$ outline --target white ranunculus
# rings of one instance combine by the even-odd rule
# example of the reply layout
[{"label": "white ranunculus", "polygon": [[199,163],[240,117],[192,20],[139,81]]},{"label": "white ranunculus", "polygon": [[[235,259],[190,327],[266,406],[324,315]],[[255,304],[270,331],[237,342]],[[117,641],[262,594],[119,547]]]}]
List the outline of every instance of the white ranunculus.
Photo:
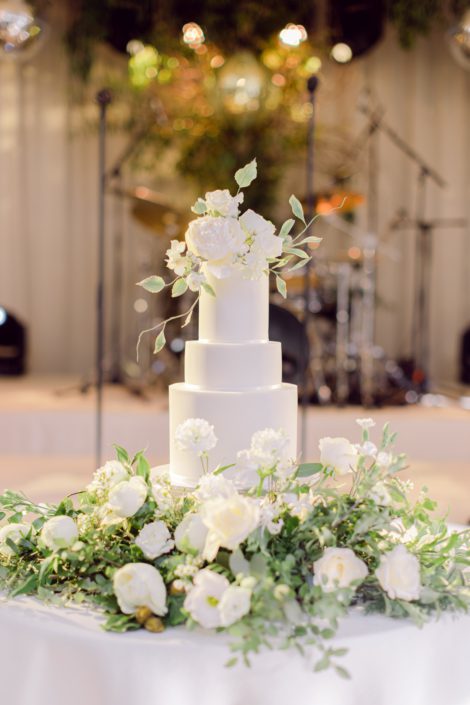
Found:
[{"label": "white ranunculus", "polygon": [[399,544],[390,552],[382,556],[379,567],[376,571],[376,576],[381,586],[391,599],[398,599],[410,601],[419,599],[421,590],[420,573],[420,566],[418,558],[409,552],[403,544]]},{"label": "white ranunculus", "polygon": [[319,441],[320,457],[320,461],[322,465],[332,468],[340,474],[343,475],[357,468],[358,458],[359,458],[357,449],[345,438],[339,437],[332,438],[330,437],[324,437]]},{"label": "white ranunculus", "polygon": [[175,545],[170,533],[166,525],[163,521],[154,521],[144,526],[138,535],[135,540],[136,545],[141,549],[147,559],[152,560],[162,555],[171,551]]},{"label": "white ranunculus", "polygon": [[180,551],[192,553],[201,553],[204,549],[208,532],[208,528],[204,523],[199,513],[187,513],[175,531],[175,540],[176,546]]},{"label": "white ranunculus", "polygon": [[236,489],[232,481],[221,475],[215,475],[210,473],[202,476],[199,481],[197,488],[194,493],[194,495],[199,501],[203,502],[213,498],[222,497],[226,498],[236,494]]},{"label": "white ranunculus", "polygon": [[266,258],[278,258],[282,253],[283,242],[280,237],[275,235],[275,227],[272,222],[268,221],[260,215],[249,209],[239,219],[242,226],[254,239],[254,246],[265,254]]},{"label": "white ranunculus", "polygon": [[187,256],[183,255],[186,248],[186,243],[176,240],[171,240],[171,247],[166,252],[166,262],[169,269],[174,271],[177,276],[183,276],[189,264]]},{"label": "white ranunculus", "polygon": [[0,556],[8,558],[15,554],[13,550],[7,543],[7,538],[15,544],[18,544],[21,539],[28,535],[31,528],[28,524],[19,523],[17,524],[7,524],[0,529]]},{"label": "white ranunculus", "polygon": [[95,494],[100,500],[104,499],[111,488],[118,483],[129,478],[129,473],[123,464],[117,460],[113,460],[105,463],[106,464],[95,471],[92,482],[86,487],[88,493]]},{"label": "white ranunculus", "polygon": [[188,248],[192,253],[216,265],[218,263],[226,265],[234,261],[236,256],[244,253],[247,249],[245,242],[246,236],[237,219],[220,217],[204,216],[190,222],[185,235]]},{"label": "white ranunculus", "polygon": [[253,499],[235,494],[230,497],[213,499],[206,502],[201,508],[202,519],[209,530],[204,550],[204,557],[209,561],[214,559],[220,547],[235,550],[259,524],[260,515],[259,504]]},{"label": "white ranunculus", "polygon": [[62,515],[60,516],[55,516],[45,522],[41,531],[40,537],[44,545],[51,550],[58,550],[71,547],[78,539],[79,534],[76,522],[69,516]]},{"label": "white ranunculus", "polygon": [[325,549],[321,558],[314,562],[314,584],[321,586],[325,592],[330,592],[340,588],[349,587],[353,581],[364,580],[368,573],[368,569],[366,565],[362,560],[358,558],[352,550],[348,548],[340,548],[330,547]]},{"label": "white ranunculus", "polygon": [[207,210],[224,217],[232,217],[236,218],[239,214],[239,210],[238,206],[243,202],[244,196],[242,192],[233,197],[228,189],[221,190],[219,189],[205,194],[205,199]]},{"label": "white ranunculus", "polygon": [[226,589],[221,598],[219,604],[219,609],[222,627],[227,627],[233,624],[249,613],[251,604],[251,590],[240,586],[232,585]]},{"label": "white ranunculus", "polygon": [[144,504],[148,494],[148,488],[144,479],[139,476],[132,476],[130,480],[121,482],[114,486],[109,494],[108,506],[117,517],[126,518],[134,516],[136,513]]},{"label": "white ranunculus", "polygon": [[355,420],[358,425],[359,425],[362,430],[369,430],[374,427],[375,427],[376,423],[375,422],[372,418],[359,418]]},{"label": "white ranunculus", "polygon": [[186,278],[186,281],[190,290],[196,292],[200,291],[202,284],[207,280],[203,272],[197,272],[193,271],[188,274]]},{"label": "white ranunculus", "polygon": [[184,607],[194,620],[205,628],[216,628],[222,626],[222,620],[219,608],[219,604],[225,591],[229,588],[230,583],[225,577],[206,568],[198,572],[194,579],[194,585],[188,594],[184,603]]},{"label": "white ranunculus", "polygon": [[113,588],[121,611],[125,614],[134,614],[139,607],[147,607],[154,615],[163,616],[167,613],[166,600],[166,587],[159,571],[154,567],[145,563],[129,563],[118,569],[113,578]]},{"label": "white ranunculus", "polygon": [[176,445],[179,450],[188,451],[201,455],[209,451],[214,448],[217,442],[217,438],[214,432],[214,428],[206,419],[190,418],[185,421],[177,427],[175,434],[175,439]]}]

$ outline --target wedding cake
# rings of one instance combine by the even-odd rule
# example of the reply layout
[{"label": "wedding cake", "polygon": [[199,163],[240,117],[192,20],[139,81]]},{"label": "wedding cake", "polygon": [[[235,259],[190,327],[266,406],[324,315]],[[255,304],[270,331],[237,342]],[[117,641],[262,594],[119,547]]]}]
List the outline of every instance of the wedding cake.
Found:
[{"label": "wedding cake", "polygon": [[248,447],[254,433],[266,427],[285,429],[289,440],[289,457],[296,458],[297,422],[297,386],[282,383],[281,343],[268,340],[269,306],[269,282],[266,274],[255,280],[243,278],[243,273],[235,272],[230,276],[221,280],[207,273],[207,279],[215,293],[215,297],[202,289],[199,305],[199,340],[186,342],[185,359],[185,382],[170,385],[169,394],[170,436],[170,476],[173,484],[189,486],[196,485],[202,471],[199,458],[179,449],[175,437],[177,428],[188,418],[204,418],[214,426],[218,441],[216,447],[209,452],[210,467],[232,463],[239,450]]},{"label": "wedding cake", "polygon": [[[273,223],[251,209],[241,212],[245,189],[257,176],[257,166],[254,160],[234,174],[239,191],[233,196],[228,189],[207,192],[191,209],[198,217],[189,222],[184,241],[173,240],[166,254],[166,266],[176,277],[168,282],[158,276],[150,276],[139,284],[155,294],[170,286],[172,298],[194,291],[197,295],[189,309],[157,324],[152,330],[161,329],[154,344],[157,354],[165,344],[165,327],[170,320],[181,319],[185,327],[190,321],[195,308],[199,304],[199,339],[186,342],[184,382],[170,385],[169,392],[170,450],[169,474],[173,484],[188,487],[196,486],[202,473],[237,462],[234,471],[242,473],[251,469],[239,467],[239,459],[261,432],[271,430],[289,446],[284,449],[289,458],[296,459],[297,425],[297,387],[282,383],[281,343],[269,341],[269,277],[272,276],[280,293],[286,296],[286,286],[281,273],[304,266],[309,257],[303,248],[308,243],[319,242],[320,238],[306,235],[311,223],[306,222],[301,204],[293,194],[289,200],[294,218],[286,220],[277,234]],[[302,228],[296,237],[290,234],[297,220]]]}]

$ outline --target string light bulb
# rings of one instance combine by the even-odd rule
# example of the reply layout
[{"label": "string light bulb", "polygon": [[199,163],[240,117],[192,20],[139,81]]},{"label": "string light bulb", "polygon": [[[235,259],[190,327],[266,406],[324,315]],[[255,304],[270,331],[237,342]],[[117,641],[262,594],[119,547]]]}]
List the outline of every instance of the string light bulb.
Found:
[{"label": "string light bulb", "polygon": [[203,30],[198,24],[194,22],[190,22],[183,26],[183,39],[184,43],[194,49],[198,48],[203,44],[205,40],[205,36]]},{"label": "string light bulb", "polygon": [[307,31],[303,25],[298,25],[290,23],[280,31],[279,36],[280,41],[285,45],[291,47],[296,47],[298,46],[307,39]]},{"label": "string light bulb", "polygon": [[348,44],[340,42],[334,45],[331,50],[331,57],[338,63],[344,64],[350,62],[353,57],[353,53],[351,48]]}]

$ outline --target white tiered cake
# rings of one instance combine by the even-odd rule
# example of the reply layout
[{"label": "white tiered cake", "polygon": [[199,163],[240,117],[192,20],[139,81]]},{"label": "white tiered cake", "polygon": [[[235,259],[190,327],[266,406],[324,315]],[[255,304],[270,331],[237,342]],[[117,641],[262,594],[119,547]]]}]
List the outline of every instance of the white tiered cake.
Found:
[{"label": "white tiered cake", "polygon": [[282,383],[281,344],[268,340],[269,308],[269,282],[267,274],[258,279],[248,279],[235,270],[229,278],[218,279],[207,273],[207,280],[215,292],[215,297],[202,290],[199,305],[199,341],[187,341],[185,353],[185,382],[170,385],[169,395],[170,411],[170,475],[173,485],[195,486],[202,472],[200,458],[178,449],[175,440],[175,432],[179,425],[189,418],[202,418],[213,424],[218,440],[216,447],[209,453],[209,463],[212,468],[234,462],[238,451],[249,447],[253,433],[267,427],[285,429],[290,440],[289,457],[296,458],[297,422],[297,386]]}]

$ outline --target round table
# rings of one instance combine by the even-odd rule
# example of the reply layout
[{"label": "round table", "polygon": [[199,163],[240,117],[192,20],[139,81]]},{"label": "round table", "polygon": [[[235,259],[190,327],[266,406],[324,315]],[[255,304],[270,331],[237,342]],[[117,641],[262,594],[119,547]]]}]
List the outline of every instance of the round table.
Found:
[{"label": "round table", "polygon": [[384,617],[353,614],[343,621],[333,645],[348,647],[350,652],[339,660],[350,672],[351,680],[343,680],[332,671],[312,673],[312,660],[304,659],[295,651],[267,651],[253,657],[251,669],[241,665],[231,668],[223,666],[229,657],[227,636],[203,631],[188,631],[183,627],[156,634],[140,631],[122,635],[103,632],[98,616],[84,610],[45,606],[30,598],[20,598],[14,601],[0,601],[0,689],[2,705],[15,705],[287,705],[467,705],[470,701],[470,616],[446,616],[419,629],[408,622],[391,620]]}]

